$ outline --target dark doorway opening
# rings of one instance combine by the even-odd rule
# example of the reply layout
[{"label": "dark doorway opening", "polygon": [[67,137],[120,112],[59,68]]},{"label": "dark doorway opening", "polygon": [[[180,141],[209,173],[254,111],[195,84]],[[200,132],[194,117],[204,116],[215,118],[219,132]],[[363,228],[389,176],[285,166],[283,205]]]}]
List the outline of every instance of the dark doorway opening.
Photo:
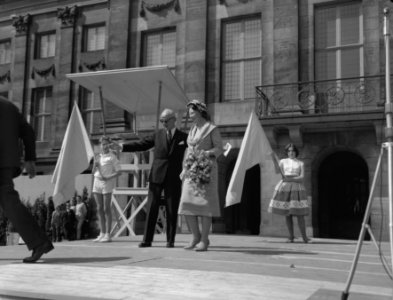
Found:
[{"label": "dark doorway opening", "polygon": [[[241,203],[224,208],[225,232],[231,234],[245,234],[258,235],[260,230],[261,217],[260,190],[260,165],[255,165],[255,166],[247,170],[244,181]],[[228,163],[228,167],[226,171],[225,190],[227,190],[236,160],[234,160]]]},{"label": "dark doorway opening", "polygon": [[[358,239],[368,199],[369,189],[368,168],[366,162],[357,154],[347,151],[341,151],[330,155],[320,164],[318,175],[318,225],[319,237],[326,238],[351,239]],[[365,239],[370,239],[367,235]]]}]

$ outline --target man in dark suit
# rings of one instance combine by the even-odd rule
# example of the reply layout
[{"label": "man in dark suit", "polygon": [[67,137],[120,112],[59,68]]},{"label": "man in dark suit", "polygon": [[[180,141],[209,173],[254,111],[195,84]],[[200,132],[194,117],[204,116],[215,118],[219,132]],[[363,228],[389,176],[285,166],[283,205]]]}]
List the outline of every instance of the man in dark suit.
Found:
[{"label": "man in dark suit", "polygon": [[20,151],[20,139],[23,143],[24,147],[25,164],[24,167],[30,178],[35,177],[35,162],[36,158],[35,147],[35,137],[33,129],[27,122],[16,106],[14,105],[4,97],[0,97],[0,205],[5,215],[13,224],[27,246],[29,250],[32,250],[32,256],[24,258],[23,262],[28,263],[33,263],[40,259],[43,254],[51,251],[54,247],[43,230],[42,231],[29,211],[21,202],[18,194],[14,187],[13,178],[17,177],[21,172]]},{"label": "man in dark suit", "polygon": [[154,147],[154,158],[149,176],[149,183],[148,202],[150,205],[146,221],[143,242],[139,243],[139,247],[151,247],[158,215],[162,191],[164,191],[165,206],[166,212],[166,222],[167,248],[173,248],[175,240],[179,202],[181,193],[181,181],[179,177],[182,170],[183,155],[187,145],[187,134],[175,128],[176,118],[175,113],[169,109],[164,109],[160,116],[160,120],[164,128],[157,130],[154,134],[139,141],[131,142],[123,144],[123,151],[129,152],[140,151],[145,151]]}]

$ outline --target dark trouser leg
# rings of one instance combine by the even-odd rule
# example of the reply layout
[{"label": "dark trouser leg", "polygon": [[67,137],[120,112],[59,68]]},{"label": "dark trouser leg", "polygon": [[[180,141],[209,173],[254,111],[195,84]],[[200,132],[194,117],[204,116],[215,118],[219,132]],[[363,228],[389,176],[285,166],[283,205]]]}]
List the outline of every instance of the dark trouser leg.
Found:
[{"label": "dark trouser leg", "polygon": [[57,240],[57,233],[56,226],[53,225],[52,228],[52,242],[56,242]]},{"label": "dark trouser leg", "polygon": [[60,242],[62,241],[62,231],[60,226],[56,226],[57,237],[57,241]]},{"label": "dark trouser leg", "polygon": [[49,241],[44,231],[40,229],[36,221],[26,207],[20,202],[19,194],[15,191],[12,176],[13,172],[13,168],[0,168],[0,205],[3,210],[4,214],[11,222],[26,244],[29,250],[31,250]]},{"label": "dark trouser leg", "polygon": [[148,196],[149,202],[149,206],[145,227],[143,242],[150,243],[153,241],[154,233],[156,225],[158,214],[160,202],[160,200],[162,188],[161,186],[150,182],[149,187],[149,192]]},{"label": "dark trouser leg", "polygon": [[175,237],[177,228],[178,210],[180,199],[180,193],[175,191],[168,188],[169,189],[165,189],[165,194],[168,195],[165,200],[166,218],[166,226],[167,242],[172,243],[176,242],[175,241]]}]

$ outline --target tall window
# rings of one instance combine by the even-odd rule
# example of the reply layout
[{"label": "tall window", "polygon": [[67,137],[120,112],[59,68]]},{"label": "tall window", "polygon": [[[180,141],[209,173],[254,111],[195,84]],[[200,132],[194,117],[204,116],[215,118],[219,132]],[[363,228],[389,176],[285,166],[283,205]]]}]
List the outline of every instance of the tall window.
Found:
[{"label": "tall window", "polygon": [[363,67],[363,39],[362,14],[360,2],[347,2],[347,3],[316,7],[315,12],[315,76],[316,80],[332,79],[363,76],[364,72]]},{"label": "tall window", "polygon": [[50,32],[52,33],[39,34],[37,35],[36,40],[36,58],[44,58],[56,56],[55,55],[56,36],[55,32]]},{"label": "tall window", "polygon": [[84,29],[84,48],[83,46],[84,51],[92,51],[101,50],[105,49],[105,25],[101,24],[100,25],[88,26],[87,25]]},{"label": "tall window", "polygon": [[173,73],[175,72],[176,60],[176,30],[169,30],[171,31],[166,31],[151,33],[146,33],[144,36],[144,49],[143,64],[144,66],[163,65],[167,65]]},{"label": "tall window", "polygon": [[2,40],[4,41],[0,41],[0,64],[7,64],[11,62],[11,41],[9,40]]},{"label": "tall window", "polygon": [[261,43],[261,22],[260,18],[249,18],[245,19],[230,21],[223,23],[222,80],[222,100],[227,101],[255,99],[255,87],[261,84],[261,66],[262,62]]},{"label": "tall window", "polygon": [[86,129],[89,134],[98,133],[100,129],[102,122],[101,107],[100,102],[98,97],[95,97],[94,93],[82,87],[81,88],[80,92],[81,98],[81,112],[85,123]]},{"label": "tall window", "polygon": [[52,87],[44,87],[42,88],[37,88],[33,90],[33,103],[32,101],[33,113],[32,115],[33,119],[33,125],[35,130],[36,136],[37,141],[48,141],[49,139],[51,124],[52,94]]}]

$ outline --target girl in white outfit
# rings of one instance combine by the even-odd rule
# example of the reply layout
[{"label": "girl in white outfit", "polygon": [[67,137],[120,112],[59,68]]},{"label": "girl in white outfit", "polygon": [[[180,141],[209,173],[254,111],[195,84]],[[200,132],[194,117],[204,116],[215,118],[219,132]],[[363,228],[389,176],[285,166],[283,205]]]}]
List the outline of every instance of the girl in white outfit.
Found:
[{"label": "girl in white outfit", "polygon": [[116,183],[116,178],[119,174],[120,166],[119,161],[116,156],[111,150],[111,146],[114,144],[110,138],[106,136],[102,136],[100,139],[102,153],[96,156],[93,169],[94,175],[93,193],[97,206],[97,211],[100,227],[100,234],[93,242],[111,242],[110,232],[112,223],[111,202],[112,191]]}]

